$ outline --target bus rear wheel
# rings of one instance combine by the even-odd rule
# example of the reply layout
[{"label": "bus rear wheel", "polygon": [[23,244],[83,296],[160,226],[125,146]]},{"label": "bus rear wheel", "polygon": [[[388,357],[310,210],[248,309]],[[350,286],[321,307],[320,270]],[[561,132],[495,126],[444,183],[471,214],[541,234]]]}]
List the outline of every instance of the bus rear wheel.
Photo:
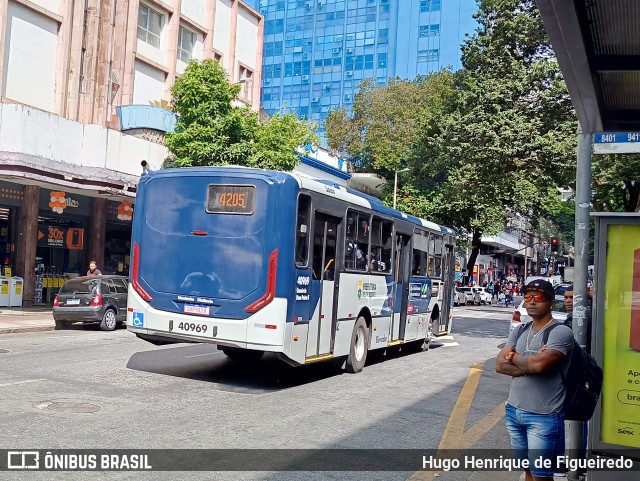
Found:
[{"label": "bus rear wheel", "polygon": [[359,317],[356,321],[352,335],[349,353],[346,363],[346,371],[352,373],[357,373],[362,371],[366,361],[369,345],[369,331],[363,317]]},{"label": "bus rear wheel", "polygon": [[254,350],[250,350],[242,349],[231,347],[225,347],[221,349],[225,355],[229,358],[234,360],[245,361],[257,361],[264,355],[264,351]]}]

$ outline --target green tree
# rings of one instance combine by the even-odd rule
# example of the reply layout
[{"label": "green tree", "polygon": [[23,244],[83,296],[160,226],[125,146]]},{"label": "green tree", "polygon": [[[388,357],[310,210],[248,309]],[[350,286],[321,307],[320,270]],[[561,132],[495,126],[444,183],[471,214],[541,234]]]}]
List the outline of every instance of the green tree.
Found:
[{"label": "green tree", "polygon": [[492,234],[500,230],[508,216],[519,213],[534,221],[540,216],[557,212],[562,204],[556,186],[568,184],[575,171],[575,116],[558,66],[553,57],[534,0],[481,0],[476,18],[479,23],[478,31],[462,46],[464,71],[457,76],[459,93],[457,109],[439,119],[437,129],[427,129],[423,140],[426,157],[441,166],[448,164],[445,181],[439,184],[433,182],[433,174],[441,175],[438,168],[433,169],[427,161],[416,169],[416,182],[432,187],[424,192],[430,212],[446,224],[457,226],[467,235],[473,249],[466,268],[472,273],[480,247],[482,234]]},{"label": "green tree", "polygon": [[629,212],[640,211],[640,155],[632,154],[622,154],[618,155],[593,155],[592,160],[592,183],[594,194],[593,200],[595,209],[600,211]]},{"label": "green tree", "polygon": [[202,61],[191,61],[184,72],[176,81],[172,89],[172,107],[177,116],[176,131],[167,133],[165,143],[171,154],[171,162],[178,167],[193,166],[240,165],[281,170],[292,170],[299,161],[295,153],[296,148],[304,143],[318,141],[311,123],[299,121],[293,114],[274,117],[260,124],[257,114],[247,107],[234,107],[233,103],[240,91],[240,85],[230,84],[226,72],[216,60],[207,59]]},{"label": "green tree", "polygon": [[371,80],[362,84],[350,114],[343,109],[331,112],[325,124],[330,147],[348,152],[360,169],[379,173],[388,179],[385,201],[391,204],[394,169],[407,165],[413,171],[403,176],[398,201],[399,209],[459,228],[461,244],[467,242],[473,247],[467,268],[472,273],[484,234],[493,234],[503,228],[509,215],[521,214],[535,222],[540,216],[558,212],[562,205],[556,186],[567,186],[575,176],[575,131],[577,122],[560,70],[555,60],[534,0],[480,0],[476,16],[479,26],[474,35],[462,45],[464,69],[459,72],[439,72],[411,82],[396,80],[383,87],[375,86]]},{"label": "green tree", "polygon": [[356,168],[361,171],[374,172],[389,178],[398,169],[409,162],[416,154],[417,141],[420,137],[424,122],[432,116],[431,110],[442,103],[439,98],[447,95],[447,89],[453,89],[452,73],[443,71],[411,81],[392,79],[385,86],[376,86],[373,79],[364,80],[360,85],[359,90],[355,97],[351,113],[342,108],[331,111],[325,122],[325,130],[329,146],[335,150],[348,152]]},{"label": "green tree", "polygon": [[296,153],[297,148],[307,143],[318,143],[318,137],[315,133],[317,126],[309,122],[299,120],[293,112],[285,115],[276,114],[260,125],[256,133],[255,142],[256,147],[248,162],[249,166],[267,169],[290,171],[299,163],[299,158]]}]

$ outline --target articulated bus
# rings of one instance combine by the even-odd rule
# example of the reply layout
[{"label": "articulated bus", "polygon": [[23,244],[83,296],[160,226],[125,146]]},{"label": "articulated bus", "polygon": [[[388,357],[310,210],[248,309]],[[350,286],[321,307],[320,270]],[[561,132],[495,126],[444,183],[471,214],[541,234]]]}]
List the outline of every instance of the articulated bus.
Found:
[{"label": "articulated bus", "polygon": [[293,366],[340,358],[349,372],[362,371],[369,351],[400,346],[426,350],[433,335],[450,331],[455,237],[453,230],[388,208],[380,200],[328,181],[315,180],[299,174],[235,167],[164,169],[142,175],[138,188],[132,236],[131,275],[128,297],[127,328],[140,338],[158,345],[176,342],[214,343],[230,358],[257,359],[266,351],[275,353]]}]

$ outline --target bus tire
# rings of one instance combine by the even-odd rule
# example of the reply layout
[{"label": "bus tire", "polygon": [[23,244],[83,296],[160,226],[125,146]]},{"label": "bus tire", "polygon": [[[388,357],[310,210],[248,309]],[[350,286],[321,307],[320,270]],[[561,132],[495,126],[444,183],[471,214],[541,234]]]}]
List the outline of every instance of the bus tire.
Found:
[{"label": "bus tire", "polygon": [[257,361],[264,355],[264,351],[240,349],[232,347],[225,347],[221,349],[226,356],[231,359],[241,361]]},{"label": "bus tire", "polygon": [[364,317],[360,316],[356,321],[353,331],[351,341],[349,353],[346,363],[346,371],[352,373],[357,373],[362,371],[366,361],[369,344],[369,332]]}]

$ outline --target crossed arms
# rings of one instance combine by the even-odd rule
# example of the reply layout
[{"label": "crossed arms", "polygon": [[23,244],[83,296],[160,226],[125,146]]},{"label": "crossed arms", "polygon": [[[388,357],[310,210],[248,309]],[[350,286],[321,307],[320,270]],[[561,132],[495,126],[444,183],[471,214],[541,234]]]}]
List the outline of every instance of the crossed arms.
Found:
[{"label": "crossed arms", "polygon": [[547,349],[545,344],[534,356],[523,356],[515,352],[513,346],[505,346],[500,352],[496,360],[496,372],[514,377],[524,376],[523,375],[544,373],[553,368],[565,355],[561,352],[553,349]]}]

